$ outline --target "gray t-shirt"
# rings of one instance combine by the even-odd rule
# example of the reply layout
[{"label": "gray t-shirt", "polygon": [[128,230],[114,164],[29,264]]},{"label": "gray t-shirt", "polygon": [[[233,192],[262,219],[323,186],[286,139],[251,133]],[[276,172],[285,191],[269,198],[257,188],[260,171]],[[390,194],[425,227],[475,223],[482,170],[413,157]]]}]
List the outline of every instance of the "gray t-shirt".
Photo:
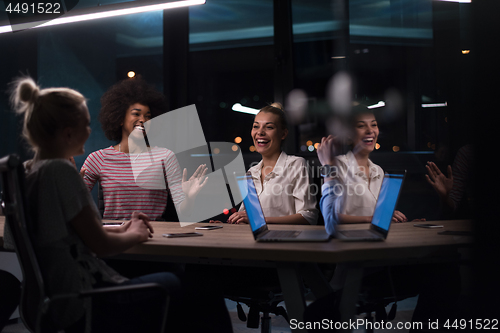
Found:
[{"label": "gray t-shirt", "polygon": [[[78,172],[68,160],[62,159],[51,159],[37,162],[33,165],[26,179],[26,190],[29,207],[29,213],[32,222],[33,244],[44,278],[48,294],[70,293],[85,289],[90,289],[97,281],[104,281],[114,283],[120,283],[126,280],[94,255],[71,226],[70,222],[84,207],[89,207],[94,211],[96,218],[100,219],[99,214],[91,197]],[[52,313],[59,324],[64,328],[80,319],[89,306],[89,302],[79,299],[68,301],[62,301],[54,303],[54,309]]]}]

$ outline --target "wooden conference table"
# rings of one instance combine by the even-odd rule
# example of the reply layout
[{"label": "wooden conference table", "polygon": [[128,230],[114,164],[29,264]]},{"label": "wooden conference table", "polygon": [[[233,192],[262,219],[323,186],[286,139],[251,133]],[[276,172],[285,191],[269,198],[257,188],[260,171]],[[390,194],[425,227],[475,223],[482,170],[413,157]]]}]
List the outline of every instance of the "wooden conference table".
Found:
[{"label": "wooden conference table", "polygon": [[[223,224],[223,228],[212,230],[197,230],[193,228],[207,224],[197,223],[181,228],[179,223],[167,222],[153,222],[154,236],[151,240],[133,247],[117,258],[192,263],[216,265],[232,265],[276,267],[279,277],[289,318],[302,321],[305,304],[302,281],[303,278],[316,297],[320,297],[333,290],[320,273],[316,263],[343,263],[345,267],[344,285],[340,301],[341,313],[341,320],[347,322],[354,317],[357,298],[359,291],[364,267],[400,264],[416,264],[451,260],[456,253],[457,248],[470,245],[473,239],[469,236],[457,235],[439,235],[438,232],[443,230],[468,231],[472,230],[472,222],[463,220],[434,222],[445,227],[435,229],[415,228],[412,223],[392,224],[387,240],[383,242],[343,242],[333,239],[328,242],[318,243],[255,243],[249,225],[235,225]],[[190,232],[201,232],[203,237],[166,238],[161,235],[165,233]],[[270,230],[283,230],[322,229],[324,226],[291,226],[271,225]],[[3,245],[3,233],[4,217],[0,215],[0,245]],[[339,226],[339,229],[365,229],[368,225]]]}]

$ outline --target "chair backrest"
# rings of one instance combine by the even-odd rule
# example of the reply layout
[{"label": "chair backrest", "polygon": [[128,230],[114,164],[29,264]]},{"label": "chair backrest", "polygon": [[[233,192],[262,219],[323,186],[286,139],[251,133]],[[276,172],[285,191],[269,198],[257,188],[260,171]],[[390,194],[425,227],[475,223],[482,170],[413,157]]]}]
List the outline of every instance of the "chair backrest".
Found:
[{"label": "chair backrest", "polygon": [[0,167],[1,181],[3,189],[2,201],[2,205],[6,219],[4,238],[11,236],[13,241],[18,259],[20,263],[23,275],[22,289],[22,293],[20,305],[20,311],[21,317],[26,327],[33,332],[35,331],[37,315],[41,311],[45,296],[44,282],[32,244],[29,231],[29,214],[27,214],[27,203],[24,183],[25,181],[24,168],[18,155],[8,155],[0,159]]},{"label": "chair backrest", "polygon": [[105,207],[104,204],[104,197],[102,185],[100,181],[98,181],[98,197],[97,195],[98,201],[98,208],[101,218],[103,218],[104,214]]}]

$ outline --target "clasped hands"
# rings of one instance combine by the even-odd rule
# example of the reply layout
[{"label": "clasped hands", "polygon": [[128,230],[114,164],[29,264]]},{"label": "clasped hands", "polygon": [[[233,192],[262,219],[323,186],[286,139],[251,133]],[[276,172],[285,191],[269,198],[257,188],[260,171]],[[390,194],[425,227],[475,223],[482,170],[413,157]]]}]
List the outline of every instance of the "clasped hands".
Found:
[{"label": "clasped hands", "polygon": [[138,235],[141,242],[145,241],[149,238],[153,237],[154,230],[150,222],[150,218],[144,213],[135,211],[131,215],[131,219],[119,226],[106,227],[105,229],[107,232],[118,233],[122,233],[129,232],[134,233]]}]

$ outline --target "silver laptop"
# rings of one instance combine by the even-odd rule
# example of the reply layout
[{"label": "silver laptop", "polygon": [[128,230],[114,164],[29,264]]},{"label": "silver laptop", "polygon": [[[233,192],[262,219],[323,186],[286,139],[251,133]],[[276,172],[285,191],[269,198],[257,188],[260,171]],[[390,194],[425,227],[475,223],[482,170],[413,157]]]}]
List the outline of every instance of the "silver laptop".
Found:
[{"label": "silver laptop", "polygon": [[235,174],[239,189],[241,193],[254,238],[258,242],[319,242],[328,241],[330,237],[325,230],[268,230],[268,229],[259,199],[251,175],[239,175]]},{"label": "silver laptop", "polygon": [[371,222],[370,229],[366,230],[337,230],[335,237],[344,241],[382,241],[386,239],[389,231],[393,214],[395,210],[406,173],[406,170],[402,172],[393,172],[385,174],[376,205],[373,217]]}]

